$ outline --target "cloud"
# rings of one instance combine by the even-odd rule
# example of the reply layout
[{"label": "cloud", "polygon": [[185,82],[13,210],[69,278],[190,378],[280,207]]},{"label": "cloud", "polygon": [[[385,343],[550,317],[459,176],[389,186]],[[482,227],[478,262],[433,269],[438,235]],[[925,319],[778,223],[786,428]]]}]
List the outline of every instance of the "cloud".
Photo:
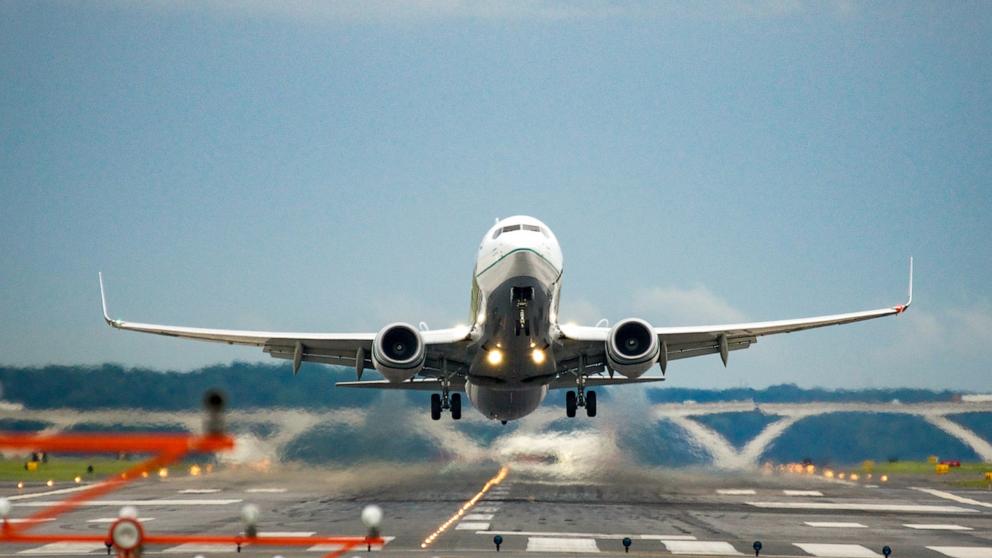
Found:
[{"label": "cloud", "polygon": [[656,287],[636,291],[633,298],[634,308],[640,315],[658,322],[653,325],[700,325],[741,322],[746,320],[744,314],[704,286],[699,285],[686,289],[675,287]]},{"label": "cloud", "polygon": [[985,304],[966,308],[954,308],[932,311],[916,308],[911,309],[900,319],[895,341],[879,347],[872,356],[880,362],[906,364],[917,364],[923,362],[945,362],[949,360],[984,356],[987,347],[992,345],[992,307]]}]

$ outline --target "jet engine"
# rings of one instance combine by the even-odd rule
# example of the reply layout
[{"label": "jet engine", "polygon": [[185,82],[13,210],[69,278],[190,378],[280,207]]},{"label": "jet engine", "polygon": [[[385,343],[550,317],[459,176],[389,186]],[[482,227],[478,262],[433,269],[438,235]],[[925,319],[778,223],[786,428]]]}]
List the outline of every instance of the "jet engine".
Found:
[{"label": "jet engine", "polygon": [[633,378],[641,376],[657,361],[660,351],[658,339],[651,325],[641,319],[626,319],[616,324],[610,331],[606,341],[606,356],[609,367],[626,377]]},{"label": "jet engine", "polygon": [[404,323],[395,323],[386,326],[380,330],[373,341],[371,358],[375,369],[391,382],[400,382],[410,379],[423,369],[426,356],[425,345],[419,332],[411,325]]}]

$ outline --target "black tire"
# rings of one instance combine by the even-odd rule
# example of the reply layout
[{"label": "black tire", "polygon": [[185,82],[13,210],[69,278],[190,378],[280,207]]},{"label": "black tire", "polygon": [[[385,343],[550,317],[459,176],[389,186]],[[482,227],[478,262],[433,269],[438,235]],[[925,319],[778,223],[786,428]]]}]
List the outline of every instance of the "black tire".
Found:
[{"label": "black tire", "polygon": [[565,398],[566,406],[566,416],[570,418],[574,418],[576,414],[577,404],[577,397],[575,392],[570,390],[566,392]]},{"label": "black tire", "polygon": [[440,394],[432,394],[430,399],[431,403],[431,419],[436,421],[440,419],[441,415],[441,398]]},{"label": "black tire", "polygon": [[451,416],[453,420],[460,420],[462,414],[461,411],[461,393],[454,393],[450,395],[450,400]]},{"label": "black tire", "polygon": [[595,417],[597,413],[597,403],[596,392],[591,390],[586,392],[586,397],[585,406],[588,417]]}]

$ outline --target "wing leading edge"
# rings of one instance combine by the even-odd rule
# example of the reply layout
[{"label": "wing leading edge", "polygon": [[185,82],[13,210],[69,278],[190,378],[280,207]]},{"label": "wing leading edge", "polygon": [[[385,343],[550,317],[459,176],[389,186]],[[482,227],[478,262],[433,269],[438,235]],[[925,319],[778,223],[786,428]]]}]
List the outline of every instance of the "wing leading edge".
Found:
[{"label": "wing leading edge", "polygon": [[[726,366],[729,351],[744,349],[757,342],[757,337],[767,335],[793,332],[834,325],[840,325],[900,314],[909,308],[912,303],[913,279],[913,261],[910,257],[908,297],[904,304],[873,310],[796,319],[704,326],[672,327],[660,327],[655,330],[663,349],[659,358],[663,371],[668,361],[710,354],[720,354]],[[560,327],[566,339],[582,343],[605,343],[611,328],[604,327],[564,326]]]}]

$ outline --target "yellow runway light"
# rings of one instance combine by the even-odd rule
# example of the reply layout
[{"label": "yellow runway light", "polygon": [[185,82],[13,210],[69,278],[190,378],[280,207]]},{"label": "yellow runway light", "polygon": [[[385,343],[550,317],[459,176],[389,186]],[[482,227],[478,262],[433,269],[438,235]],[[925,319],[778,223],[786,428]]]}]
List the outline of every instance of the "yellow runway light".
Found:
[{"label": "yellow runway light", "polygon": [[457,521],[481,499],[492,487],[497,485],[505,479],[509,471],[509,467],[503,466],[496,475],[485,483],[481,490],[470,499],[464,503],[458,511],[446,521],[437,528],[433,533],[426,537],[420,546],[422,548],[426,548],[431,544],[446,530]]}]

